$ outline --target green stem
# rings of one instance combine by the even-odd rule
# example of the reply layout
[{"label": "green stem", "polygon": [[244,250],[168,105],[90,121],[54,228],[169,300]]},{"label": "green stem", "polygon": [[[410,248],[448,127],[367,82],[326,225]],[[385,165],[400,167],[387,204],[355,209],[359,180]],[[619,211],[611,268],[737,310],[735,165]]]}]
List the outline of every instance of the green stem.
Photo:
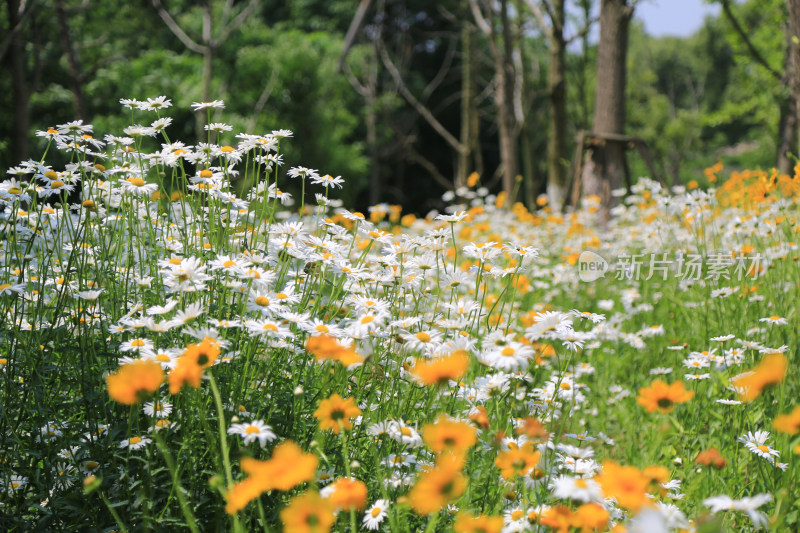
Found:
[{"label": "green stem", "polygon": [[119,515],[113,507],[110,502],[102,491],[99,492],[101,498],[108,509],[114,518],[118,526],[123,533],[128,533],[128,531],[121,519]]}]

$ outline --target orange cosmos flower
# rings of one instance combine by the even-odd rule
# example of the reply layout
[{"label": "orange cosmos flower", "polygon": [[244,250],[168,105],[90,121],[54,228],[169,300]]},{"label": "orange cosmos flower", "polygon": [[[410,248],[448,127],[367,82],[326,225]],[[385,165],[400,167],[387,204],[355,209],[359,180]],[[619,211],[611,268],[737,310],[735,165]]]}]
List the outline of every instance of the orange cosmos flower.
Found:
[{"label": "orange cosmos flower", "polygon": [[164,373],[159,363],[151,360],[140,360],[124,365],[115,373],[108,375],[107,380],[108,393],[113,400],[126,405],[132,405],[141,401],[143,397],[155,393],[164,380]]},{"label": "orange cosmos flower", "polygon": [[454,524],[453,528],[456,533],[501,533],[504,524],[503,517],[498,516],[496,517],[491,517],[484,515],[474,516],[469,513],[459,513]]},{"label": "orange cosmos flower", "polygon": [[168,377],[171,394],[177,394],[186,383],[195,388],[199,388],[202,377],[203,370],[213,365],[219,355],[220,351],[219,345],[207,336],[201,343],[188,345],[181,356],[178,360],[176,365],[171,371]]},{"label": "orange cosmos flower", "polygon": [[595,478],[600,484],[605,496],[616,498],[619,505],[635,512],[641,507],[649,504],[646,492],[650,479],[636,468],[631,466],[622,466],[609,461],[604,461],[602,473]]},{"label": "orange cosmos flower", "polygon": [[310,491],[292,499],[289,505],[281,511],[280,516],[283,523],[285,532],[298,533],[328,533],[336,520],[331,503],[326,499],[321,497],[318,492]]},{"label": "orange cosmos flower", "polygon": [[439,511],[451,501],[462,495],[466,488],[467,481],[460,472],[463,465],[463,459],[452,454],[444,454],[437,461],[434,468],[422,474],[408,495],[408,499],[414,511],[420,515],[427,515]]},{"label": "orange cosmos flower", "polygon": [[610,516],[607,510],[595,503],[588,503],[580,506],[575,512],[574,523],[575,527],[580,527],[582,532],[588,533],[592,531],[603,531],[606,529]]},{"label": "orange cosmos flower", "polygon": [[325,491],[331,491],[328,499],[335,508],[341,510],[362,510],[366,506],[368,493],[366,485],[361,481],[349,478],[340,478],[327,487]]},{"label": "orange cosmos flower", "polygon": [[423,439],[427,446],[433,451],[437,453],[447,450],[459,454],[465,453],[477,442],[476,429],[468,423],[451,419],[444,415],[440,415],[434,424],[427,424],[423,426]]},{"label": "orange cosmos flower", "polygon": [[344,399],[337,394],[334,394],[327,399],[321,401],[318,409],[314,412],[314,416],[320,421],[320,429],[324,430],[331,429],[335,434],[339,434],[342,429],[349,430],[353,427],[349,419],[359,416],[362,411],[356,406],[352,397]]},{"label": "orange cosmos flower", "polygon": [[469,415],[469,419],[476,425],[484,429],[488,429],[490,426],[490,422],[486,408],[482,406],[477,406],[474,412]]},{"label": "orange cosmos flower", "polygon": [[714,447],[700,452],[695,459],[695,463],[706,466],[713,465],[716,469],[721,469],[725,467],[727,463],[726,459],[722,457],[718,450]]},{"label": "orange cosmos flower", "polygon": [[510,480],[517,476],[523,476],[528,474],[536,465],[541,457],[541,453],[534,450],[534,444],[529,441],[519,448],[513,448],[506,451],[499,452],[495,462],[496,465],[501,472],[501,476],[506,480]]},{"label": "orange cosmos flower", "polygon": [[415,377],[417,381],[424,385],[446,385],[448,381],[460,379],[466,372],[469,366],[469,355],[463,350],[457,350],[449,355],[431,360],[419,360],[411,371],[411,374]]},{"label": "orange cosmos flower", "polygon": [[774,419],[773,424],[776,430],[783,433],[794,435],[800,432],[800,406],[796,406],[790,414],[781,414]]},{"label": "orange cosmos flower", "polygon": [[547,526],[555,530],[559,533],[569,533],[569,532],[575,521],[575,516],[573,512],[569,507],[562,505],[558,506],[552,507],[544,511],[539,518],[539,522],[543,525]]},{"label": "orange cosmos flower", "polygon": [[241,462],[242,471],[248,474],[247,478],[235,484],[226,496],[227,501],[226,510],[230,515],[242,509],[251,501],[259,496],[263,492],[275,489],[283,491],[287,491],[299,484],[314,479],[315,473],[318,463],[317,457],[312,454],[304,453],[298,445],[291,441],[285,441],[276,447],[271,460],[261,461],[250,458],[243,458]]},{"label": "orange cosmos flower", "polygon": [[533,417],[526,417],[522,425],[516,429],[517,434],[520,435],[524,434],[533,441],[542,442],[546,441],[550,435],[539,420]]},{"label": "orange cosmos flower", "polygon": [[682,382],[677,382],[669,384],[661,380],[656,380],[648,387],[639,388],[639,396],[636,401],[650,412],[657,410],[662,413],[671,412],[675,403],[684,403],[690,400],[694,396],[694,391],[686,391]]},{"label": "orange cosmos flower", "polygon": [[322,361],[330,359],[341,363],[345,366],[349,366],[353,364],[363,362],[364,358],[352,349],[341,345],[335,337],[327,335],[310,336],[306,342],[306,350],[313,354],[318,361]]},{"label": "orange cosmos flower", "polygon": [[785,377],[788,365],[788,361],[785,355],[781,353],[773,353],[765,356],[757,367],[746,373],[739,375],[731,380],[731,384],[736,388],[741,390],[739,397],[742,401],[749,402],[760,396],[764,388],[780,383]]}]

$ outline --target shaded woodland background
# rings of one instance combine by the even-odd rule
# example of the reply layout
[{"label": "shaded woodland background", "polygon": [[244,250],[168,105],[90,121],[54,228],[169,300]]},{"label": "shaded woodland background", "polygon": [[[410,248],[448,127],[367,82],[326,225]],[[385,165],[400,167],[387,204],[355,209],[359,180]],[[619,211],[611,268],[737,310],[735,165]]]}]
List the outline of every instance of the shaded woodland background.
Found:
[{"label": "shaded woodland background", "polygon": [[[581,131],[597,131],[597,95],[623,101],[621,131],[604,131],[641,139],[652,155],[650,168],[635,150],[628,153],[632,178],[656,172],[667,185],[705,179],[702,170],[721,159],[727,168],[792,168],[797,150],[798,41],[796,0],[717,1],[722,11],[689,38],[649,37],[635,18],[635,0],[326,0],[136,0],[120,2],[77,0],[6,0],[0,18],[0,166],[3,170],[29,157],[40,158],[45,142],[33,132],[78,118],[93,124],[98,139],[107,133],[119,135],[132,118],[119,104],[120,98],[170,97],[174,106],[166,113],[176,121],[166,130],[172,140],[197,141],[204,117],[189,110],[191,102],[224,99],[226,107],[211,118],[234,126],[234,132],[265,133],[282,128],[294,130],[295,138],[282,146],[287,166],[302,165],[345,178],[344,204],[360,208],[383,201],[420,213],[439,206],[441,193],[464,184],[469,173],[479,172],[482,184],[495,192],[505,189],[530,206],[541,193],[563,201],[577,161],[576,138]],[[598,51],[604,38],[599,19],[612,20],[609,9],[616,9],[615,38],[622,47],[622,80],[603,80],[613,70]],[[155,114],[141,113],[133,121],[149,125]],[[236,144],[232,133],[222,143]]]}]

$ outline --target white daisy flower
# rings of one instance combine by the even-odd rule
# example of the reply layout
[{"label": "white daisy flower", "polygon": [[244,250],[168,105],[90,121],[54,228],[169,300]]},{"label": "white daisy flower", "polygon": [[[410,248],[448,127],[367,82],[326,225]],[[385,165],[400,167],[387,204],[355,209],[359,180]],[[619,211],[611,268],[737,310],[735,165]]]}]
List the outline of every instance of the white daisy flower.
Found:
[{"label": "white daisy flower", "polygon": [[378,499],[365,513],[362,522],[365,528],[371,530],[377,530],[388,514],[387,509],[389,508],[390,502],[384,499]]},{"label": "white daisy flower", "polygon": [[257,440],[262,448],[269,442],[273,441],[277,438],[271,427],[263,422],[263,420],[256,420],[248,423],[236,424],[232,424],[226,433],[241,436],[245,445],[247,445]]}]

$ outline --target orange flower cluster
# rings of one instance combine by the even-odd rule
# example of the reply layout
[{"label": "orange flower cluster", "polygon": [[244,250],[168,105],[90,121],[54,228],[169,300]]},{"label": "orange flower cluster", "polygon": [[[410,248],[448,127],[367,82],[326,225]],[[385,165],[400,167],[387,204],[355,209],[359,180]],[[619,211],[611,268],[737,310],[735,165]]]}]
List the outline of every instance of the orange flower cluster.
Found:
[{"label": "orange flower cluster", "polygon": [[457,380],[464,376],[469,366],[470,361],[469,356],[464,350],[458,350],[446,356],[429,360],[419,360],[411,371],[411,374],[415,377],[417,381],[424,385],[445,385],[451,380]]},{"label": "orange flower cluster", "polygon": [[408,494],[408,500],[413,510],[420,515],[427,515],[437,512],[443,508],[451,501],[462,495],[467,485],[467,480],[461,473],[464,463],[463,457],[448,453],[440,455],[432,469],[421,474],[415,485]]},{"label": "orange flower cluster", "polygon": [[749,372],[742,374],[731,380],[731,385],[741,391],[739,396],[742,401],[749,402],[759,397],[766,387],[780,383],[785,378],[788,365],[788,361],[785,355],[781,353],[773,353],[765,356],[759,364]]},{"label": "orange flower cluster", "polygon": [[717,189],[717,197],[723,207],[735,206],[750,209],[757,209],[767,204],[783,198],[790,198],[800,196],[800,164],[795,166],[794,176],[779,173],[775,168],[769,172],[761,170],[747,170],[732,173],[730,179]]},{"label": "orange flower cluster", "polygon": [[339,434],[342,429],[347,430],[352,429],[352,424],[349,419],[359,416],[362,411],[356,406],[352,397],[344,399],[338,394],[334,394],[327,399],[321,401],[318,409],[314,412],[314,416],[320,421],[320,429],[324,430],[331,429],[335,434]]},{"label": "orange flower cluster", "polygon": [[777,431],[791,435],[795,435],[800,432],[800,406],[796,406],[792,412],[788,414],[781,414],[774,419],[773,424]]},{"label": "orange flower cluster", "polygon": [[511,481],[514,477],[527,475],[537,464],[541,456],[540,452],[534,450],[534,446],[533,442],[528,441],[521,447],[513,447],[506,451],[499,452],[495,460],[495,464],[501,472],[501,476],[506,480]]},{"label": "orange flower cluster", "polygon": [[588,533],[594,531],[603,531],[607,526],[609,518],[609,513],[600,505],[593,503],[587,503],[579,507],[574,511],[566,506],[558,506],[552,507],[543,512],[542,516],[539,518],[539,522],[561,533],[569,533],[572,528],[579,528],[582,533]]},{"label": "orange flower cluster", "polygon": [[185,384],[189,384],[192,388],[198,388],[200,385],[204,369],[214,365],[220,353],[220,348],[218,343],[209,337],[205,337],[201,343],[193,344],[188,345],[174,367],[169,374],[168,378],[171,394],[178,394]]},{"label": "orange flower cluster", "polygon": [[333,360],[339,362],[345,366],[363,362],[365,359],[352,349],[341,345],[335,337],[328,335],[320,335],[309,337],[306,342],[306,350],[314,355],[317,361]]},{"label": "orange flower cluster", "polygon": [[649,505],[649,500],[647,496],[647,488],[652,479],[636,468],[631,466],[622,466],[609,461],[604,461],[602,473],[595,478],[600,484],[605,497],[614,497],[620,506],[625,507],[635,512],[644,506]]},{"label": "orange flower cluster", "polygon": [[454,524],[453,529],[456,533],[501,533],[504,524],[502,516],[493,517],[482,515],[475,516],[465,512],[458,515]]},{"label": "orange flower cluster", "polygon": [[143,398],[156,392],[164,380],[164,373],[159,363],[151,360],[140,360],[124,365],[115,373],[108,375],[107,380],[108,393],[113,400],[126,405],[132,405],[140,402]]},{"label": "orange flower cluster", "polygon": [[677,382],[669,384],[661,380],[656,380],[648,387],[640,388],[637,402],[644,407],[649,412],[653,412],[657,410],[662,413],[671,412],[675,403],[684,403],[690,400],[694,395],[694,391],[686,391],[682,382]]},{"label": "orange flower cluster", "polygon": [[315,455],[304,453],[298,445],[291,441],[286,441],[276,447],[271,459],[264,461],[244,457],[241,462],[242,471],[248,474],[247,478],[235,484],[226,496],[227,501],[226,512],[233,514],[244,508],[251,501],[258,497],[261,493],[275,489],[283,491],[287,491],[299,484],[313,479],[319,461]]},{"label": "orange flower cluster", "polygon": [[293,498],[288,506],[281,511],[280,516],[283,523],[285,532],[300,533],[326,533],[330,531],[335,521],[335,516],[331,502],[321,497],[319,493],[314,491],[310,491]]}]

